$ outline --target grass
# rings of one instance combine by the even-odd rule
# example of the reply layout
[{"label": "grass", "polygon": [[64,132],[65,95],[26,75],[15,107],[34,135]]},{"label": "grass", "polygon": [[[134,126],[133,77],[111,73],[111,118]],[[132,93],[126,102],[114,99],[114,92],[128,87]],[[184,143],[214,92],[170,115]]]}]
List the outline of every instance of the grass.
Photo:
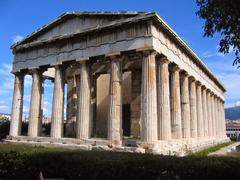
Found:
[{"label": "grass", "polygon": [[81,151],[82,150],[76,149],[61,148],[57,148],[49,147],[50,148],[35,146],[28,145],[14,144],[0,144],[0,154],[3,153],[14,152],[18,152],[20,154],[30,155],[46,153],[76,153]]},{"label": "grass", "polygon": [[207,155],[213,152],[215,152],[219,150],[224,147],[228,146],[234,143],[235,143],[235,141],[231,141],[229,142],[228,142],[220,144],[214,146],[200,151],[190,155],[197,156],[202,156],[200,157],[205,156],[209,156]]}]

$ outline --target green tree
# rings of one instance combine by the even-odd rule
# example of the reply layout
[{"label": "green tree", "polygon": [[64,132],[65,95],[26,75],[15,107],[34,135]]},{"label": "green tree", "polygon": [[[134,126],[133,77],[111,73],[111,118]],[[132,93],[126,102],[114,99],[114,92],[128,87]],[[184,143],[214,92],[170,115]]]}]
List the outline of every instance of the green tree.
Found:
[{"label": "green tree", "polygon": [[232,48],[235,53],[236,57],[234,61],[233,60],[233,65],[239,66],[237,67],[240,68],[240,56],[239,58],[240,50],[240,0],[196,0],[198,7],[199,5],[199,9],[196,13],[199,17],[205,20],[204,31],[204,36],[207,37],[212,37],[216,33],[220,33],[221,35],[221,39],[219,43],[219,52],[226,54],[227,54]]}]

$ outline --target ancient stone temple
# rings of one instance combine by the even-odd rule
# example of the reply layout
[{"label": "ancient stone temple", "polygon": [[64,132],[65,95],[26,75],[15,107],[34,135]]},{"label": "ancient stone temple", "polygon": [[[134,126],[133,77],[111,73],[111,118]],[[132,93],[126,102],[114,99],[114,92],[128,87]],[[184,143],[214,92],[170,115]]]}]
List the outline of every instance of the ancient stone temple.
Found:
[{"label": "ancient stone temple", "polygon": [[[15,76],[11,126],[9,135],[6,142],[11,143],[27,143],[48,146],[54,146],[75,147],[90,150],[100,149],[133,152],[142,152],[183,155],[188,152],[195,151],[219,143],[228,141],[225,130],[224,105],[224,96],[225,88],[208,68],[188,46],[167,24],[157,13],[131,12],[87,12],[77,13],[73,12],[64,14],[49,24],[39,29],[16,44],[12,46],[14,57],[13,68],[12,72]],[[53,92],[51,126],[51,134],[47,137],[42,137],[42,109],[43,85],[45,79],[51,79],[54,85]],[[30,102],[28,136],[21,135],[21,128],[24,94],[24,75],[31,75],[32,79],[31,104]],[[66,117],[64,113],[64,97],[67,96]]]}]

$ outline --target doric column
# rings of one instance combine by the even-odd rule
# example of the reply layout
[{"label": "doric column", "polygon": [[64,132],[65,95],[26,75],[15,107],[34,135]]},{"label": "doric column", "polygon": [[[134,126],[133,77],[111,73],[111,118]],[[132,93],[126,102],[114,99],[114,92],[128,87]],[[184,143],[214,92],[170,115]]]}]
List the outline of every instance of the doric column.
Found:
[{"label": "doric column", "polygon": [[78,97],[77,120],[77,126],[76,137],[80,139],[89,139],[91,134],[91,121],[90,123],[91,117],[91,94],[90,75],[89,71],[90,71],[88,64],[85,62],[81,62],[80,67],[80,86],[78,92]]},{"label": "doric column", "polygon": [[156,69],[155,52],[149,51],[145,51],[144,53],[143,51],[142,70],[142,80],[141,97],[142,95],[141,104],[141,137],[142,141],[147,142],[152,142],[157,141],[157,110],[156,81]]},{"label": "doric column", "polygon": [[224,132],[223,127],[224,127],[223,122],[223,117],[222,119],[223,115],[222,109],[221,102],[222,104],[220,97],[219,100],[219,114],[220,118],[219,116],[220,124],[220,130],[221,128],[220,133],[220,137],[222,138],[224,133],[223,130]]},{"label": "doric column", "polygon": [[158,93],[157,91],[157,96],[158,102],[157,100],[158,106],[158,138],[161,140],[170,140],[171,138],[171,127],[170,110],[169,81],[169,73],[168,66],[170,61],[164,57],[164,58],[159,59],[157,71],[158,76],[157,81],[157,87]]},{"label": "doric column", "polygon": [[12,136],[17,136],[21,135],[22,116],[23,107],[23,103],[24,85],[24,75],[19,73],[17,74],[15,74],[14,89],[12,104],[12,113],[11,118],[10,131],[9,135]]},{"label": "doric column", "polygon": [[110,84],[109,89],[110,87],[109,106],[108,129],[108,138],[113,146],[121,146],[122,142],[122,85],[122,59],[119,57],[111,57],[111,69],[110,80]]},{"label": "doric column", "polygon": [[222,99],[221,106],[222,114],[223,128],[223,138],[226,138],[226,128],[225,115],[224,102]]},{"label": "doric column", "polygon": [[217,133],[218,138],[221,138],[221,130],[222,132],[221,123],[221,116],[219,103],[219,99],[218,96],[216,100],[217,106],[217,120],[218,121],[217,124],[218,122],[217,130],[218,128]]},{"label": "doric column", "polygon": [[182,75],[181,82],[181,104],[182,112],[181,110],[182,118],[182,122],[183,138],[190,138],[190,111],[189,94],[189,80],[188,82],[189,77],[187,73],[185,73]]},{"label": "doric column", "polygon": [[202,102],[202,87],[200,83],[198,81],[197,86],[197,131],[198,137],[203,137],[204,135],[203,117]]},{"label": "doric column", "polygon": [[197,136],[197,101],[196,97],[197,99],[196,90],[196,82],[194,78],[191,78],[190,81],[190,90],[189,88],[190,92],[190,128],[191,136],[192,138],[196,138]]},{"label": "doric column", "polygon": [[218,130],[219,132],[218,125],[218,114],[217,101],[217,97],[215,94],[214,99],[214,106],[215,120],[215,135],[217,139],[218,137]]},{"label": "doric column", "polygon": [[170,102],[171,108],[171,120],[172,138],[175,139],[181,139],[182,137],[182,132],[181,113],[181,105],[180,86],[180,76],[179,74],[180,70],[177,66],[173,66],[175,67],[171,68],[170,79],[170,96],[171,104]]},{"label": "doric column", "polygon": [[215,137],[216,135],[216,128],[215,113],[215,108],[214,104],[215,106],[214,99],[214,94],[212,93],[211,99],[211,103],[212,117],[212,128],[213,126],[212,131],[212,136]]},{"label": "doric column", "polygon": [[42,71],[38,69],[34,69],[36,70],[33,70],[32,79],[32,88],[30,106],[29,117],[28,136],[32,137],[36,137],[41,135],[41,131],[42,121],[41,112],[42,94]]},{"label": "doric column", "polygon": [[52,114],[51,133],[51,137],[56,138],[61,138],[63,135],[63,131],[64,113],[64,69],[62,66],[58,65],[56,66],[55,67],[55,75],[54,86],[53,97],[52,110]]},{"label": "doric column", "polygon": [[206,90],[205,86],[203,86],[202,93],[202,101],[203,117],[204,133],[204,137],[207,137],[208,135],[208,122],[207,111],[207,107],[206,94]]},{"label": "doric column", "polygon": [[207,94],[207,110],[208,124],[208,136],[211,137],[212,137],[212,117],[211,102],[210,92],[208,89]]}]

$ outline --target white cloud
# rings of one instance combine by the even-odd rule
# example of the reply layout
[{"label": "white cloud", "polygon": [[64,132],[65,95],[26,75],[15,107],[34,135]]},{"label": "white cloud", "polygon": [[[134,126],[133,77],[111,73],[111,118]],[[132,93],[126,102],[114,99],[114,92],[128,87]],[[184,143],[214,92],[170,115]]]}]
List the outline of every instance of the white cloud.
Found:
[{"label": "white cloud", "polygon": [[24,93],[24,101],[26,102],[30,102],[31,96],[32,95],[27,95],[29,94],[25,95]]},{"label": "white cloud", "polygon": [[15,43],[16,43],[22,40],[24,37],[20,35],[16,35],[12,37],[12,42]]},{"label": "white cloud", "polygon": [[51,115],[51,110],[48,109],[50,108],[43,108],[43,114],[46,115]]},{"label": "white cloud", "polygon": [[54,84],[55,83],[45,83],[44,86],[44,88],[53,88]]},{"label": "white cloud", "polygon": [[44,101],[44,106],[47,106],[52,104],[48,101]]},{"label": "white cloud", "polygon": [[0,100],[0,104],[5,104],[6,102],[2,100]]},{"label": "white cloud", "polygon": [[8,106],[4,105],[0,105],[0,111],[8,109]]},{"label": "white cloud", "polygon": [[11,75],[12,65],[3,63],[1,66],[0,71],[0,75],[9,76]]},{"label": "white cloud", "polygon": [[27,106],[23,106],[23,113],[26,114],[29,112],[29,107]]},{"label": "white cloud", "polygon": [[224,54],[219,52],[215,50],[209,50],[202,53],[203,58],[220,57],[223,57],[224,55]]},{"label": "white cloud", "polygon": [[32,86],[32,76],[28,75],[26,75],[24,79],[24,87],[27,87],[28,88]]},{"label": "white cloud", "polygon": [[235,105],[238,106],[240,106],[240,101],[237,101]]}]

